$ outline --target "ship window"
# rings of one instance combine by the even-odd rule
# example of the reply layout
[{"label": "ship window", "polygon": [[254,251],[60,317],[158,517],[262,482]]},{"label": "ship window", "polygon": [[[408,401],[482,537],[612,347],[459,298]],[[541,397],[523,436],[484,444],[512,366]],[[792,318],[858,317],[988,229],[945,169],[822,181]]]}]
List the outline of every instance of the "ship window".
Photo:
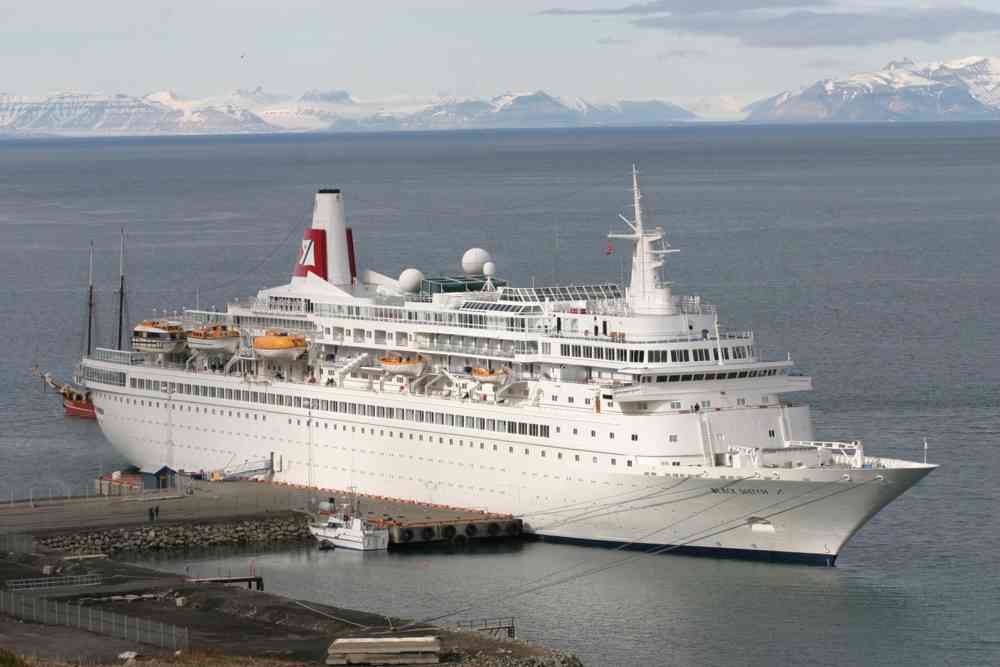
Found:
[{"label": "ship window", "polygon": [[678,442],[678,435],[676,434],[669,434],[668,439],[669,442],[674,443]]},{"label": "ship window", "polygon": [[596,437],[596,431],[594,430],[591,431],[591,436],[594,437]]},{"label": "ship window", "polygon": [[775,430],[773,429],[769,429],[768,434],[770,438],[775,438],[776,436]]},{"label": "ship window", "polygon": [[631,440],[634,441],[638,441],[638,435],[636,434],[632,434],[631,436]]},{"label": "ship window", "polygon": [[513,447],[509,447],[509,453],[512,454],[514,453],[514,449]]},{"label": "ship window", "polygon": [[735,379],[737,378],[739,374],[736,372],[731,372],[729,373],[728,374],[728,379]]},{"label": "ship window", "polygon": [[656,376],[656,382],[660,383],[669,381],[668,380],[668,376],[666,375],[660,375]]},{"label": "ship window", "polygon": [[574,398],[573,396],[570,396],[567,398],[567,402],[571,404],[574,403]]},{"label": "ship window", "polygon": [[748,374],[748,372],[747,371],[743,371],[739,373],[739,378],[746,378]]},{"label": "ship window", "polygon": [[540,428],[540,434],[541,436],[546,438],[550,437],[549,426],[547,425],[541,425]]},{"label": "ship window", "polygon": [[757,371],[754,370],[749,372],[749,377],[751,377],[752,378],[757,376]]},{"label": "ship window", "polygon": [[522,422],[517,423],[518,429],[518,434],[521,435],[526,435],[527,433],[527,424]]},{"label": "ship window", "polygon": [[580,460],[580,455],[574,455],[574,460],[577,462],[581,461]]},{"label": "ship window", "polygon": [[574,428],[572,432],[574,436],[578,434],[578,429],[576,428]]},{"label": "ship window", "polygon": [[593,458],[592,456],[592,463],[598,463],[598,457],[594,456]]},{"label": "ship window", "polygon": [[552,395],[551,398],[552,402],[557,402],[558,400],[558,396],[556,395]]},{"label": "ship window", "polygon": [[529,455],[530,454],[530,450],[527,448],[525,448],[524,453],[525,455]]},{"label": "ship window", "polygon": [[498,451],[498,445],[494,444],[493,444],[492,448],[494,452]]},{"label": "ship window", "polygon": [[744,398],[737,398],[737,402],[736,400],[738,406],[745,406],[746,404],[746,399]]},{"label": "ship window", "polygon": [[611,465],[616,465],[616,460],[615,458],[611,458]]},{"label": "ship window", "polygon": [[691,381],[692,377],[692,375],[688,374],[686,374],[681,377],[681,381]]}]

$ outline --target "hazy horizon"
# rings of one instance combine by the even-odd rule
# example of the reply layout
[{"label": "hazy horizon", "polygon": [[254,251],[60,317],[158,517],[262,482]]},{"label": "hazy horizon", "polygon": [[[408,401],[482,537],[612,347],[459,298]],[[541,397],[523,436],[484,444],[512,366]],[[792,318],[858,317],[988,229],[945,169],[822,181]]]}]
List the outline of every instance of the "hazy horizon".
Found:
[{"label": "hazy horizon", "polygon": [[142,96],[165,88],[194,99],[243,88],[297,95],[308,89],[343,89],[360,99],[425,98],[429,96],[476,97],[537,90],[595,100],[654,98],[682,100],[731,95],[742,103],[823,78],[876,69],[893,59],[941,60],[994,53],[1000,17],[985,0],[973,0],[960,7],[935,0],[917,9],[902,1],[877,0],[863,5],[839,0],[663,0],[636,3],[600,1],[512,0],[501,7],[468,7],[454,0],[381,6],[351,6],[305,0],[290,0],[278,6],[256,0],[244,3],[218,2],[208,7],[185,0],[168,5],[141,5],[112,0],[95,7],[55,0],[41,0],[28,6],[0,5],[0,52],[7,67],[0,92],[34,96],[66,90]]}]

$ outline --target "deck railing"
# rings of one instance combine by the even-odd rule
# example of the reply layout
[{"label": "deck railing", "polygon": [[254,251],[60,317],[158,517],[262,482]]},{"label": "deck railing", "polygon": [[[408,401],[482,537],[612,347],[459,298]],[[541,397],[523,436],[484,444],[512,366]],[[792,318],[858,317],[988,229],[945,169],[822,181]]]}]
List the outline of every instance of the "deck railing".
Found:
[{"label": "deck railing", "polygon": [[99,347],[95,349],[91,357],[93,360],[126,365],[141,365],[144,363],[145,355],[139,352]]}]

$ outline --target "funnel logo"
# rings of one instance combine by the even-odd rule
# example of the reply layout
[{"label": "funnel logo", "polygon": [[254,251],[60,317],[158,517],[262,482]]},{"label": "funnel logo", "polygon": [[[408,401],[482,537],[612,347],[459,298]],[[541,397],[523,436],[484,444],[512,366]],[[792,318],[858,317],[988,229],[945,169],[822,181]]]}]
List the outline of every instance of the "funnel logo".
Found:
[{"label": "funnel logo", "polygon": [[309,228],[305,230],[301,245],[299,257],[295,267],[293,275],[299,277],[304,277],[311,273],[325,280],[327,279],[326,240],[326,230]]},{"label": "funnel logo", "polygon": [[315,266],[314,249],[314,241],[310,239],[304,239],[301,243],[301,250],[298,262],[300,265],[311,266]]}]

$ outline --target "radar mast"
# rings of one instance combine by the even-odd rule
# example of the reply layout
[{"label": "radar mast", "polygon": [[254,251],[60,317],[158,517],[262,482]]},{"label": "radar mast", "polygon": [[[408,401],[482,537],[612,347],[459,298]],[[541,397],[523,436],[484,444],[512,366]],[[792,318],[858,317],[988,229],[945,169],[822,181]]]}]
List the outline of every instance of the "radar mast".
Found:
[{"label": "radar mast", "polygon": [[630,283],[626,290],[626,301],[630,310],[637,314],[673,314],[675,310],[670,283],[661,279],[660,269],[664,264],[663,256],[679,251],[671,248],[664,240],[664,229],[658,226],[650,230],[645,229],[641,200],[642,199],[636,165],[632,165],[634,220],[630,220],[619,213],[619,217],[629,228],[632,233],[608,233],[608,239],[620,239],[634,241]]}]

